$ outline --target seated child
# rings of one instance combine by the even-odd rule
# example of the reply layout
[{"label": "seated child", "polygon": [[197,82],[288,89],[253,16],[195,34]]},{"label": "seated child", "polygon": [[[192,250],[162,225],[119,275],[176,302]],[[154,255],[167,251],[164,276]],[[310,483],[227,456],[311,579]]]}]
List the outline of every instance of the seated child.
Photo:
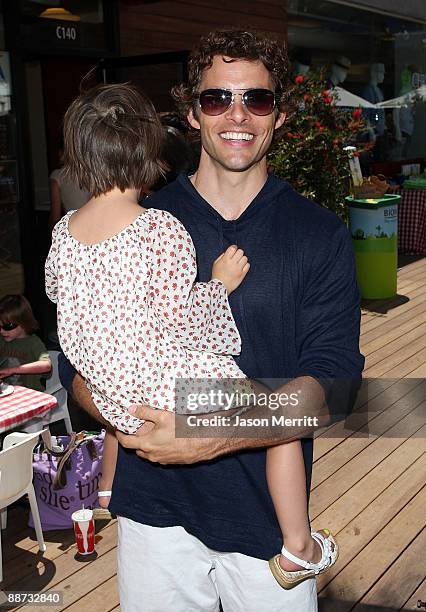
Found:
[{"label": "seated child", "polygon": [[[38,336],[34,333],[39,327],[28,300],[23,295],[7,295],[0,300],[0,364],[0,380],[7,383],[11,383],[41,391],[45,390],[45,378],[51,372],[52,366],[47,349]],[[2,367],[5,362],[9,367]]]}]

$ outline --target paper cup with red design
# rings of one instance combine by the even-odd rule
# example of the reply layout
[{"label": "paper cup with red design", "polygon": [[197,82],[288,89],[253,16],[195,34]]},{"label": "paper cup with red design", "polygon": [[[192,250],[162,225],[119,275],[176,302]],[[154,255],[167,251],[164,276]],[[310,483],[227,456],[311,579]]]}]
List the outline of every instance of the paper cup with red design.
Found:
[{"label": "paper cup with red design", "polygon": [[79,554],[84,555],[92,554],[95,550],[94,545],[94,536],[95,528],[94,524],[93,513],[91,509],[83,508],[73,513],[71,517],[73,521],[77,547]]}]

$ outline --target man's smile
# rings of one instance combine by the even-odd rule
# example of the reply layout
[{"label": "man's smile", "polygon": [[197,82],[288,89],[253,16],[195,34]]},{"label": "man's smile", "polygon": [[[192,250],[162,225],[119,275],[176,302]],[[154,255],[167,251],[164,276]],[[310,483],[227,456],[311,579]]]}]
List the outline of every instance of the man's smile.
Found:
[{"label": "man's smile", "polygon": [[249,141],[253,140],[254,136],[254,134],[246,132],[233,132],[227,131],[229,132],[224,132],[220,133],[220,137],[223,139],[230,141]]}]

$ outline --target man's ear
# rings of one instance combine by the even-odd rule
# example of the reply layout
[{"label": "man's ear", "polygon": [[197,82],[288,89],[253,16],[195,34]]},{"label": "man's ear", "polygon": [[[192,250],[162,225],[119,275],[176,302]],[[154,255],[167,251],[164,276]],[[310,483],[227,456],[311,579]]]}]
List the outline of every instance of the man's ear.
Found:
[{"label": "man's ear", "polygon": [[279,128],[284,124],[286,117],[286,113],[284,112],[279,112],[279,113],[276,119],[274,129],[278,129]]},{"label": "man's ear", "polygon": [[188,122],[194,129],[199,130],[200,128],[200,124],[196,118],[194,112],[193,108],[191,108],[188,112],[187,118]]}]

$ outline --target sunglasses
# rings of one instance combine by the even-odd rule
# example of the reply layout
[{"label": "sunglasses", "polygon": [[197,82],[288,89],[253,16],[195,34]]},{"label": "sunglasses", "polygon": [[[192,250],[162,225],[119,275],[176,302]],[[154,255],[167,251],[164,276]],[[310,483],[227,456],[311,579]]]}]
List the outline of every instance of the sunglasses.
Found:
[{"label": "sunglasses", "polygon": [[227,111],[234,102],[235,96],[235,92],[244,92],[236,94],[241,96],[242,103],[249,112],[258,116],[265,116],[271,114],[276,106],[276,95],[273,91],[266,89],[231,90],[219,88],[203,90],[198,96],[199,105],[203,113],[209,116],[217,116],[222,114]]},{"label": "sunglasses", "polygon": [[18,324],[9,322],[10,323],[0,323],[0,329],[7,332],[16,329],[18,326]]}]

